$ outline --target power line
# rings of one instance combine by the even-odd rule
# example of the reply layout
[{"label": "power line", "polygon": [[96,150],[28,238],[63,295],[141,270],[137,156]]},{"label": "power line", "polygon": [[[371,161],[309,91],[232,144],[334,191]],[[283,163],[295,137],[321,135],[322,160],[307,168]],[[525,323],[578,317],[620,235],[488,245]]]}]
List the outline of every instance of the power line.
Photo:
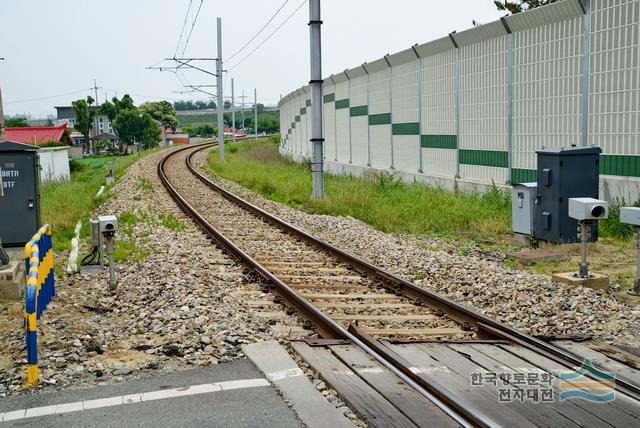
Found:
[{"label": "power line", "polygon": [[85,93],[90,91],[94,89],[92,88],[88,88],[82,90],[74,91],[62,94],[48,96],[29,99],[12,101],[6,101],[5,104],[10,104],[25,103],[29,102],[45,100],[49,99],[58,98],[70,95],[72,95],[80,93]]},{"label": "power line", "polygon": [[228,72],[236,68],[248,58],[261,47],[274,35],[298,12],[307,1],[308,0],[303,0],[297,8],[266,38],[255,48],[247,55],[243,58],[237,63],[228,69]]},{"label": "power line", "polygon": [[186,25],[193,0],[190,0],[188,8],[185,17],[181,31],[179,38],[174,55],[174,56],[178,56],[177,55],[184,32],[185,27],[186,29]]},{"label": "power line", "polygon": [[191,28],[188,36],[181,54],[183,57],[189,42],[197,20],[204,1],[205,0],[201,0],[200,4],[197,11],[191,26]]},{"label": "power line", "polygon": [[286,0],[274,14],[260,30],[248,41],[239,49],[225,60],[229,61],[248,46],[252,41],[256,39],[259,34],[270,24],[284,7],[288,2],[290,0]]}]

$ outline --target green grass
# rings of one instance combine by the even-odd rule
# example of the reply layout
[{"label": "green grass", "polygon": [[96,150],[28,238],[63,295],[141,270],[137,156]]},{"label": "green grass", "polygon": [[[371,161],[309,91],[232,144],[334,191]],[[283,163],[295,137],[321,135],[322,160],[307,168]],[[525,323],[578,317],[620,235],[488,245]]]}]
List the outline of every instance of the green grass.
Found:
[{"label": "green grass", "polygon": [[[82,236],[88,236],[88,229],[87,220],[91,213],[109,197],[107,193],[110,186],[106,187],[102,197],[96,200],[95,195],[103,184],[105,186],[105,179],[109,172],[109,164],[112,163],[116,178],[120,178],[131,164],[138,160],[138,155],[133,154],[124,156],[89,157],[73,161],[71,167],[73,172],[69,181],[44,183],[41,188],[41,202],[42,222],[52,225],[54,248],[59,251],[71,249],[70,241],[73,237],[75,226],[79,219],[83,221]],[[143,152],[145,156],[160,149]]]},{"label": "green grass", "polygon": [[453,237],[462,235],[476,240],[494,240],[497,236],[511,234],[511,208],[509,195],[494,185],[487,193],[464,194],[417,183],[405,183],[390,174],[378,174],[365,178],[325,174],[325,189],[326,197],[322,202],[311,199],[311,178],[308,164],[296,164],[279,155],[278,146],[266,139],[257,141],[237,143],[237,151],[228,150],[225,165],[220,165],[217,152],[211,152],[207,161],[215,173],[239,183],[270,199],[311,213],[348,216],[358,219],[384,232],[407,234],[431,234]]}]

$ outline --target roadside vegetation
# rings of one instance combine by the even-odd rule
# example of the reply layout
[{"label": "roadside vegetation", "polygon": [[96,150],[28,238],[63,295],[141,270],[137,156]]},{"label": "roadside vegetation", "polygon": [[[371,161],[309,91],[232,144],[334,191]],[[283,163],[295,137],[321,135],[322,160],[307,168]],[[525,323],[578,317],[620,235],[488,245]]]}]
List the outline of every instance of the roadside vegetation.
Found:
[{"label": "roadside vegetation", "polygon": [[[108,190],[111,186],[106,186],[105,190],[100,198],[96,199],[95,196],[101,186],[106,185],[105,180],[110,171],[110,164],[112,164],[116,179],[120,178],[131,164],[140,158],[138,155],[90,157],[71,161],[71,168],[72,172],[70,181],[52,181],[43,184],[41,188],[41,199],[42,221],[51,225],[54,231],[53,238],[56,251],[71,250],[70,242],[73,237],[75,226],[78,220],[83,220],[82,235],[88,235],[88,228],[87,221],[91,213],[108,198]],[[159,149],[143,152],[142,155],[151,154]]]},{"label": "roadside vegetation", "polygon": [[217,153],[211,152],[208,163],[217,174],[241,184],[274,201],[281,202],[309,213],[348,216],[358,219],[384,232],[404,234],[425,234],[451,236],[464,235],[477,240],[490,239],[510,233],[510,197],[495,185],[486,193],[468,194],[430,187],[419,183],[405,183],[390,174],[374,174],[366,178],[325,174],[326,199],[322,201],[313,200],[310,196],[311,180],[308,164],[297,164],[281,156],[278,152],[278,146],[268,139],[256,141],[237,143],[233,150],[228,150],[225,165],[220,165]]},{"label": "roadside vegetation", "polygon": [[[236,182],[270,199],[310,213],[353,217],[366,223],[379,230],[390,233],[442,237],[456,244],[462,253],[470,246],[477,246],[507,254],[511,249],[511,202],[509,194],[495,185],[486,192],[470,194],[431,187],[420,183],[405,183],[390,174],[373,174],[364,178],[325,174],[325,201],[311,200],[311,180],[309,164],[297,164],[279,154],[277,144],[271,138],[228,145],[224,165],[220,165],[217,151],[212,151],[208,158],[209,165],[216,174]],[[612,275],[612,283],[618,282],[625,288],[633,284],[636,248],[633,240],[634,228],[619,222],[619,209],[628,202],[617,200],[611,205],[610,219],[600,222],[600,241],[589,248],[592,270]],[[570,260],[563,262],[540,262],[528,267],[507,258],[506,262],[514,267],[524,268],[543,274],[572,271],[578,267],[579,245],[557,246],[551,244],[542,246],[548,249],[569,252]]]}]

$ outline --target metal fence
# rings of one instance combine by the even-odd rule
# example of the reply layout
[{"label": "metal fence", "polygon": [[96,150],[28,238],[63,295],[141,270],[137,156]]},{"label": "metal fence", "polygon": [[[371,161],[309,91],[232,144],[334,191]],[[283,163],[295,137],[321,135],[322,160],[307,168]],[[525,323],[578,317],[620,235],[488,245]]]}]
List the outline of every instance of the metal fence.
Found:
[{"label": "metal fence", "polygon": [[[601,160],[602,198],[622,197],[633,202],[640,194],[640,33],[640,0],[565,0],[515,15],[401,51],[331,76],[323,81],[325,158],[329,170],[358,173],[371,168],[392,171],[407,176],[450,186],[462,183],[474,185],[511,184],[535,180],[536,150],[543,147],[598,146],[604,150]],[[308,158],[311,154],[309,142],[310,94],[306,86],[286,95],[280,103],[282,152],[296,158]]]},{"label": "metal fence", "polygon": [[25,246],[24,254],[25,258],[27,277],[25,296],[25,308],[24,315],[26,330],[27,367],[27,384],[32,385],[38,381],[39,374],[38,363],[37,328],[37,323],[49,303],[55,294],[54,255],[52,245],[52,233],[50,225],[44,225],[39,230]]}]

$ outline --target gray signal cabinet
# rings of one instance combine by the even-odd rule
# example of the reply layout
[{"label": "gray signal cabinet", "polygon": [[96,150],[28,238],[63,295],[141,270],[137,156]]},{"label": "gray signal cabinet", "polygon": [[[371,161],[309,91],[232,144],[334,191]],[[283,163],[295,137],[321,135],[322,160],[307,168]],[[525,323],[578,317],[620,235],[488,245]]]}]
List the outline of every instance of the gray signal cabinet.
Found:
[{"label": "gray signal cabinet", "polygon": [[[578,243],[578,221],[568,216],[568,204],[570,198],[587,197],[598,199],[599,193],[599,169],[601,148],[595,147],[571,147],[562,149],[547,149],[537,150],[537,167],[536,238],[550,242],[559,243]],[[598,237],[598,229],[596,221],[592,227],[590,242],[596,241]]]},{"label": "gray signal cabinet", "polygon": [[515,233],[530,236],[535,236],[535,202],[537,195],[537,182],[525,183],[515,184],[512,189],[512,231]]},{"label": "gray signal cabinet", "polygon": [[8,141],[0,143],[0,238],[5,247],[24,246],[38,230],[41,226],[40,213],[39,175],[38,148],[30,145]]}]

